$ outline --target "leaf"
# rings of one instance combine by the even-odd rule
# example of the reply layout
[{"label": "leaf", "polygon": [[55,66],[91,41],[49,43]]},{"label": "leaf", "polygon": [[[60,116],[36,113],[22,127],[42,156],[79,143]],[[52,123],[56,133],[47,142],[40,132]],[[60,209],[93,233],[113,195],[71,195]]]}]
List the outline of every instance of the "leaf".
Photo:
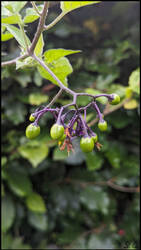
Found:
[{"label": "leaf", "polygon": [[56,161],[62,161],[68,158],[68,154],[66,150],[62,151],[57,147],[56,147],[53,153],[53,159]]},{"label": "leaf", "polygon": [[32,192],[32,185],[29,178],[28,177],[28,176],[18,171],[13,171],[9,169],[7,175],[8,184],[13,192],[19,196],[23,197],[28,195],[28,194]]},{"label": "leaf", "polygon": [[[55,60],[50,64],[48,66],[59,79],[66,87],[67,85],[67,77],[71,72],[72,74],[73,70],[71,64],[70,64],[68,59],[64,57],[63,57],[56,60]],[[40,65],[36,68],[38,68],[39,72],[43,78],[44,78],[50,81],[56,85],[59,86],[58,82],[41,66]]]},{"label": "leaf", "polygon": [[102,165],[104,160],[103,160],[101,156],[94,152],[90,152],[92,153],[87,153],[86,156],[86,162],[88,170],[93,171],[101,168]]},{"label": "leaf", "polygon": [[61,6],[60,6],[63,12],[67,13],[75,9],[88,5],[99,3],[101,1],[73,1],[75,2],[71,1],[61,1]]},{"label": "leaf", "polygon": [[12,243],[12,239],[13,240],[11,235],[9,234],[2,234],[2,249],[10,249]]},{"label": "leaf", "polygon": [[49,49],[51,50],[47,50],[44,54],[45,61],[48,63],[52,63],[51,62],[65,56],[72,54],[81,52],[80,50],[76,50],[75,52],[75,50],[59,49]]},{"label": "leaf", "polygon": [[110,93],[108,94],[114,93],[118,94],[120,97],[121,98],[125,97],[126,89],[126,87],[121,85],[122,84],[111,84],[107,92]]},{"label": "leaf", "polygon": [[1,37],[2,42],[3,41],[7,41],[14,37],[13,35],[8,32],[7,32],[3,34],[2,32]]},{"label": "leaf", "polygon": [[105,154],[105,155],[112,166],[112,167],[117,168],[117,169],[121,167],[121,161],[123,158],[125,151],[121,144],[120,144],[113,142],[114,143],[110,143],[110,146],[108,150]]},{"label": "leaf", "polygon": [[32,105],[39,105],[48,101],[48,97],[49,96],[38,93],[33,93],[29,95],[29,103]]},{"label": "leaf", "polygon": [[[86,93],[94,95],[101,94],[101,91],[94,89],[90,88],[86,88],[85,91]],[[107,102],[107,98],[103,97],[100,97],[96,99],[98,101],[103,104],[106,104]]]},{"label": "leaf", "polygon": [[139,68],[137,69],[131,73],[130,77],[129,78],[129,85],[133,91],[137,93],[138,95],[140,92],[140,69]]},{"label": "leaf", "polygon": [[3,156],[2,158],[1,156],[1,166],[3,167],[7,162],[7,157]]},{"label": "leaf", "polygon": [[11,198],[9,197],[4,197],[2,200],[2,232],[4,232],[5,233],[12,225],[14,221],[15,215],[15,207],[13,202]]},{"label": "leaf", "polygon": [[39,39],[36,45],[34,52],[36,56],[38,56],[42,55],[44,44],[43,35],[41,34]]},{"label": "leaf", "polygon": [[48,223],[47,222],[47,216],[44,214],[39,214],[31,212],[28,214],[28,220],[31,226],[32,226],[36,229],[38,230],[45,231],[47,230]]},{"label": "leaf", "polygon": [[102,191],[101,188],[92,186],[88,186],[80,193],[80,197],[81,203],[85,205],[89,210],[96,210],[100,211],[105,214],[109,213],[108,212],[109,200],[109,198],[106,192]]},{"label": "leaf", "polygon": [[17,13],[24,7],[27,2],[28,1],[3,1],[2,6],[2,10],[4,8],[8,10],[9,12],[13,13]]},{"label": "leaf", "polygon": [[27,8],[26,11],[26,16],[24,18],[23,22],[25,23],[29,23],[33,22],[39,18],[40,17],[37,13],[33,8]]},{"label": "leaf", "polygon": [[21,18],[19,14],[15,14],[17,15],[7,16],[9,17],[5,16],[6,17],[3,16],[1,20],[2,23],[5,24],[16,24],[21,23]]},{"label": "leaf", "polygon": [[[26,45],[24,40],[23,37],[22,31],[18,28],[14,26],[9,24],[5,24],[6,27],[9,32],[13,35],[20,45],[24,48],[26,48]],[[30,45],[30,43],[31,43],[29,39],[26,35],[27,34],[25,34],[28,45]]]},{"label": "leaf", "polygon": [[132,99],[130,100],[124,104],[124,108],[127,109],[134,109],[138,107],[138,101],[137,103],[136,99]]},{"label": "leaf", "polygon": [[26,199],[26,204],[29,209],[30,210],[34,212],[37,212],[42,213],[46,212],[46,207],[44,201],[40,195],[34,192],[30,194]]},{"label": "leaf", "polygon": [[19,147],[18,150],[22,157],[26,158],[32,165],[34,167],[36,167],[47,157],[48,153],[48,148],[46,144],[47,143],[42,143],[42,144],[38,141],[32,140],[34,141],[31,141]]}]

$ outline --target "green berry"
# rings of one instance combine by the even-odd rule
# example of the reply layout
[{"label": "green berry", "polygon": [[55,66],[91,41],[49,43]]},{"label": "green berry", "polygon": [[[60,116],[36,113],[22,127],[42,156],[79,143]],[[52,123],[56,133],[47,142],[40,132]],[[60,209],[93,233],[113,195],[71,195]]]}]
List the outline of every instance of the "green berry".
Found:
[{"label": "green berry", "polygon": [[94,147],[94,139],[93,141],[92,137],[83,137],[82,139],[81,137],[80,143],[80,147],[82,151],[87,153],[92,151]]},{"label": "green berry", "polygon": [[33,124],[32,124],[28,125],[28,127],[26,129],[26,137],[29,139],[33,139],[37,137],[40,133],[40,126],[37,125],[37,126]]},{"label": "green berry", "polygon": [[98,124],[98,127],[100,131],[106,131],[107,129],[107,122],[103,120],[104,121],[100,121]]},{"label": "green berry", "polygon": [[66,134],[64,133],[60,139],[59,137],[59,141],[64,141],[66,138]]},{"label": "green berry", "polygon": [[64,127],[61,125],[55,124],[51,127],[50,134],[53,140],[54,139],[59,139],[63,136],[64,132]]},{"label": "green berry", "polygon": [[94,141],[95,144],[98,140],[98,137],[96,133],[93,137],[92,135],[92,138]]},{"label": "green berry", "polygon": [[119,103],[120,101],[120,96],[116,94],[112,94],[112,96],[113,100],[111,101],[110,102],[111,105],[115,105]]},{"label": "green berry", "polygon": [[29,118],[30,121],[33,122],[35,121],[35,117],[31,114]]}]

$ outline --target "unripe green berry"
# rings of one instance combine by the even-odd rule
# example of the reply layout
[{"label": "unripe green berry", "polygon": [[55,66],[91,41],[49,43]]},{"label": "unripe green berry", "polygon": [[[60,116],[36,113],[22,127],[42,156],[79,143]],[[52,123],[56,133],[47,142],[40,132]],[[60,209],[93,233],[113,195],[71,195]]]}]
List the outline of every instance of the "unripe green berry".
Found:
[{"label": "unripe green berry", "polygon": [[80,143],[80,147],[83,152],[87,153],[92,151],[94,147],[94,139],[93,141],[92,137],[83,137],[82,139],[81,137]]},{"label": "unripe green berry", "polygon": [[26,137],[29,139],[33,139],[37,137],[40,133],[40,126],[37,125],[37,126],[33,124],[31,124],[27,126],[26,131]]},{"label": "unripe green berry", "polygon": [[95,144],[98,140],[98,137],[96,133],[95,135],[92,136],[92,138],[94,141]]},{"label": "unripe green berry", "polygon": [[30,121],[33,122],[35,121],[35,117],[31,114],[29,118]]},{"label": "unripe green berry", "polygon": [[120,101],[120,96],[116,94],[112,94],[112,96],[113,100],[109,102],[111,105],[115,105],[119,103]]},{"label": "unripe green berry", "polygon": [[50,134],[53,140],[54,139],[59,139],[63,136],[64,132],[64,127],[61,125],[55,124],[51,127]]},{"label": "unripe green berry", "polygon": [[64,133],[60,139],[59,137],[59,141],[64,141],[66,138],[66,134]]},{"label": "unripe green berry", "polygon": [[100,131],[106,131],[107,129],[107,122],[103,120],[104,121],[100,121],[98,124],[98,127]]}]

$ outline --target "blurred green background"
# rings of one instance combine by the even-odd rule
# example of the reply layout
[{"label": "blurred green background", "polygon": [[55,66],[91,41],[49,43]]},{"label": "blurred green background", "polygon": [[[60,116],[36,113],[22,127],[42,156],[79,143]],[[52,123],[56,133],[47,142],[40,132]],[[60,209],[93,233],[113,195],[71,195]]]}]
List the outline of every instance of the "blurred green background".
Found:
[{"label": "blurred green background", "polygon": [[[104,133],[98,131],[97,124],[92,125],[92,129],[98,134],[99,141],[103,146],[99,152],[96,148],[93,153],[86,154],[82,153],[79,147],[79,139],[74,141],[75,152],[68,157],[66,151],[60,151],[56,142],[50,138],[49,131],[54,121],[51,115],[47,114],[40,120],[41,134],[37,139],[30,141],[25,137],[25,129],[29,122],[29,115],[39,106],[47,104],[57,92],[59,88],[48,81],[41,78],[38,72],[33,68],[20,69],[16,71],[15,66],[7,66],[2,69],[2,187],[2,249],[82,249],[130,249],[139,248],[139,188],[134,188],[139,186],[139,92],[136,88],[132,78],[133,92],[130,102],[104,117],[108,124],[108,131]],[[76,91],[92,93],[106,92],[110,93],[114,92],[120,95],[122,101],[127,95],[127,90],[131,73],[139,68],[139,1],[115,1],[110,2],[106,1],[78,9],[70,13],[52,29],[44,33],[45,45],[43,49],[58,48],[82,50],[81,53],[68,56],[74,71],[69,77],[69,87]],[[2,60],[9,60],[16,57],[19,52],[16,40],[12,39],[2,43]],[[50,8],[47,23],[49,23],[60,13],[58,3],[54,2]],[[71,102],[71,97],[64,93],[57,102],[56,107]],[[28,34],[32,38],[36,30],[38,20],[27,26]],[[80,106],[86,105],[89,101],[89,97],[82,97],[77,101]],[[98,104],[103,111],[107,102],[105,98],[100,98]],[[95,119],[95,114],[90,110],[87,116],[88,123]]]}]

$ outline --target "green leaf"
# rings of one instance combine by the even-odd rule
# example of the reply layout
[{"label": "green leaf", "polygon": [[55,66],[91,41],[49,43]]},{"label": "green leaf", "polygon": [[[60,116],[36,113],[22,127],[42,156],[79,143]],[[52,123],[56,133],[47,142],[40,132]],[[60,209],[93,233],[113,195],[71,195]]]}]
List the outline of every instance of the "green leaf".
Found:
[{"label": "green leaf", "polygon": [[2,168],[7,162],[7,157],[3,156],[2,158],[1,156],[1,162]]},{"label": "green leaf", "polygon": [[66,150],[62,151],[57,147],[56,147],[53,153],[53,159],[56,161],[62,161],[68,158],[68,154]]},{"label": "green leaf", "polygon": [[140,69],[139,68],[137,69],[131,73],[130,77],[129,78],[129,85],[133,91],[137,93],[138,95],[140,92]]},{"label": "green leaf", "polygon": [[120,97],[121,98],[125,97],[126,87],[121,85],[122,84],[111,84],[110,87],[109,87],[107,92],[110,93],[108,94],[114,93],[118,94]]},{"label": "green leaf", "polygon": [[[86,93],[94,95],[101,94],[101,91],[95,89],[89,88],[85,89],[85,91]],[[105,97],[100,97],[96,99],[98,101],[103,104],[106,104],[107,102],[107,98]]]},{"label": "green leaf", "polygon": [[[5,25],[7,29],[15,38],[20,45],[24,48],[26,48],[26,45],[24,40],[23,37],[22,31],[18,28],[14,26],[9,24],[5,24]],[[31,43],[28,37],[25,35],[28,45],[32,44]]]},{"label": "green leaf", "polygon": [[81,202],[89,209],[92,210],[96,210],[100,211],[105,214],[109,213],[108,212],[109,201],[109,197],[108,197],[107,193],[102,191],[101,188],[92,186],[88,186],[90,187],[87,187],[81,192],[80,197]]},{"label": "green leaf", "polygon": [[103,160],[101,156],[94,152],[90,152],[92,153],[87,153],[86,156],[86,162],[88,170],[93,171],[101,168],[102,165],[104,160]]},{"label": "green leaf", "polygon": [[29,95],[29,103],[32,105],[39,105],[44,103],[48,101],[48,97],[49,96],[38,93],[33,93]]},{"label": "green leaf", "polygon": [[9,197],[4,197],[2,200],[2,232],[4,232],[5,233],[12,225],[14,221],[15,215],[15,207],[13,202],[11,198]]},{"label": "green leaf", "polygon": [[30,193],[32,192],[32,185],[29,178],[28,177],[28,176],[18,171],[13,171],[9,169],[7,175],[8,184],[13,192],[17,195],[22,197],[26,196]]},{"label": "green leaf", "polygon": [[61,1],[61,6],[60,6],[63,12],[67,13],[75,9],[88,5],[99,3],[101,1]]},{"label": "green leaf", "polygon": [[16,15],[8,16],[9,17],[5,16],[6,17],[3,16],[1,20],[2,23],[5,24],[16,24],[21,23],[21,18],[19,14]]},{"label": "green leaf", "polygon": [[17,13],[24,7],[27,2],[28,1],[3,1],[2,6],[2,10],[4,8],[8,10],[9,12],[13,13]]},{"label": "green leaf", "polygon": [[47,216],[44,214],[39,214],[31,212],[28,214],[28,220],[31,226],[32,226],[36,229],[38,230],[45,231],[47,230],[48,223],[47,222]]},{"label": "green leaf", "polygon": [[105,154],[105,155],[112,166],[112,167],[116,168],[120,168],[121,166],[121,161],[124,155],[124,150],[121,146],[123,145],[116,143],[112,142],[114,143],[110,143],[110,146],[108,150]]},{"label": "green leaf", "polygon": [[2,32],[1,37],[2,42],[3,41],[7,41],[14,37],[13,35],[8,32],[7,32],[3,34]]},{"label": "green leaf", "polygon": [[39,18],[40,17],[37,13],[33,8],[27,8],[26,11],[26,16],[25,16],[23,21],[25,22],[23,23],[29,23],[33,22]]},{"label": "green leaf", "polygon": [[41,143],[38,141],[35,140],[31,141],[23,145],[18,148],[19,152],[20,153],[22,157],[26,158],[32,165],[34,167],[36,167],[47,157],[48,153],[48,148],[46,144],[45,143]]},{"label": "green leaf", "polygon": [[2,234],[2,249],[10,249],[11,245],[13,240],[11,235],[9,234]]},{"label": "green leaf", "polygon": [[44,44],[43,35],[41,34],[39,39],[36,45],[34,52],[36,56],[38,56],[42,55]]},{"label": "green leaf", "polygon": [[[64,57],[57,59],[56,61],[55,59],[52,63],[51,62],[48,66],[59,79],[66,87],[67,85],[67,77],[71,72],[72,74],[73,70],[71,64],[70,64],[68,59]],[[40,64],[38,67],[39,72],[43,78],[44,78],[50,81],[56,85],[59,86],[58,82],[55,80],[54,79]],[[47,64],[46,61],[45,63]]]},{"label": "green leaf", "polygon": [[26,204],[29,209],[30,210],[34,212],[37,212],[42,213],[46,212],[46,207],[44,201],[40,195],[34,192],[30,194],[26,199]]},{"label": "green leaf", "polygon": [[65,56],[72,54],[81,52],[80,50],[76,50],[75,52],[75,50],[59,49],[49,49],[51,50],[47,50],[44,54],[44,56],[45,62],[50,63],[53,61]]}]

